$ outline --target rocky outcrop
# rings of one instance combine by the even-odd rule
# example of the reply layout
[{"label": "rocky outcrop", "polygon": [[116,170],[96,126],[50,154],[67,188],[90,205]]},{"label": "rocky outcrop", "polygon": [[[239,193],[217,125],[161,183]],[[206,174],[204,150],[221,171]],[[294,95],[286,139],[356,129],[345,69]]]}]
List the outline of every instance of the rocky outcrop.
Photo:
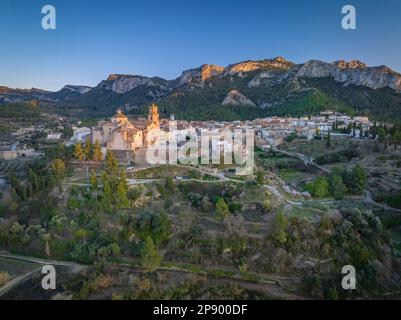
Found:
[{"label": "rocky outcrop", "polygon": [[199,68],[194,69],[184,70],[179,78],[179,84],[180,86],[187,85],[197,85],[201,84],[202,80],[201,71],[202,70]]},{"label": "rocky outcrop", "polygon": [[223,73],[225,68],[220,66],[214,65],[210,65],[206,64],[201,66],[201,73],[202,81],[208,80],[209,79],[214,76],[217,76]]},{"label": "rocky outcrop", "polygon": [[385,66],[373,67],[369,67],[365,64],[357,60],[354,60],[349,62],[341,61],[337,61],[333,63],[328,63],[315,60],[311,60],[302,65],[299,66],[296,76],[313,78],[330,77],[336,81],[348,85],[365,86],[375,89],[388,87],[401,93],[401,74],[397,73]]},{"label": "rocky outcrop", "polygon": [[88,86],[83,86],[71,85],[67,85],[62,88],[63,89],[68,90],[72,92],[75,92],[80,94],[84,94],[91,90],[92,88]]},{"label": "rocky outcrop", "polygon": [[364,63],[358,60],[352,60],[348,62],[347,62],[343,60],[338,60],[340,61],[336,61],[333,63],[337,68],[342,69],[366,69],[367,67],[368,66]]},{"label": "rocky outcrop", "polygon": [[222,105],[227,105],[246,106],[251,106],[256,107],[255,103],[254,103],[249,99],[238,91],[236,90],[231,90],[227,95],[225,99],[223,100]]},{"label": "rocky outcrop", "polygon": [[369,67],[364,63],[358,60],[353,60],[348,62],[341,60],[330,63],[317,60],[311,60],[303,64],[297,65],[280,57],[276,58],[256,61],[246,61],[230,65],[225,68],[213,65],[202,65],[201,67],[184,71],[179,79],[179,85],[187,85],[195,87],[203,88],[205,81],[213,77],[223,77],[227,75],[244,77],[244,73],[254,71],[260,71],[248,84],[248,88],[257,87],[263,84],[271,86],[278,85],[287,80],[298,82],[297,78],[318,78],[329,77],[346,85],[366,86],[375,89],[388,87],[401,92],[401,75],[384,66],[374,67]]},{"label": "rocky outcrop", "polygon": [[0,103],[16,103],[25,101],[36,100],[50,100],[46,95],[50,92],[36,88],[26,89],[15,89],[3,86],[0,86]]},{"label": "rocky outcrop", "polygon": [[229,75],[236,75],[243,77],[244,73],[259,70],[288,70],[296,65],[288,61],[281,57],[278,57],[274,59],[255,61],[246,61],[224,67],[215,65],[205,64],[198,68],[190,69],[183,72],[182,73],[179,79],[179,86],[188,85],[196,87],[203,87],[205,81],[213,77]]},{"label": "rocky outcrop", "polygon": [[261,86],[259,85],[265,84],[263,85],[273,86],[277,85],[281,83],[285,80],[290,77],[290,73],[286,72],[270,71],[263,71],[259,73],[247,83],[249,88],[256,87]]},{"label": "rocky outcrop", "polygon": [[264,60],[254,61],[246,61],[235,64],[229,65],[225,70],[225,74],[235,74],[243,72],[248,72],[257,70],[270,69],[279,69],[288,70],[296,65],[288,61],[281,57],[276,57],[278,58]]},{"label": "rocky outcrop", "polygon": [[380,66],[378,67],[368,67],[364,69],[345,69],[340,72],[336,74],[335,80],[343,83],[346,85],[351,85],[364,86],[376,89],[388,87],[396,91],[401,92],[401,75],[393,71],[389,68],[385,66]]},{"label": "rocky outcrop", "polygon": [[248,72],[262,69],[266,66],[265,65],[262,61],[247,61],[236,64],[230,65],[226,68],[226,69],[225,73],[230,74],[236,74],[242,72]]},{"label": "rocky outcrop", "polygon": [[168,90],[167,82],[168,81],[160,78],[151,78],[143,76],[137,75],[130,75],[110,74],[106,81],[101,82],[100,86],[105,89],[110,90],[118,94],[123,94],[136,88],[140,86],[147,86],[158,87],[163,90]]},{"label": "rocky outcrop", "polygon": [[299,71],[295,74],[300,77],[318,78],[325,77],[336,77],[336,75],[337,69],[335,65],[328,63],[316,60],[311,60],[299,66],[298,70]]},{"label": "rocky outcrop", "polygon": [[211,77],[221,75],[224,71],[224,67],[219,66],[215,65],[205,64],[201,66],[201,67],[184,71],[180,78],[179,85],[188,85],[203,86],[203,82],[211,78]]}]

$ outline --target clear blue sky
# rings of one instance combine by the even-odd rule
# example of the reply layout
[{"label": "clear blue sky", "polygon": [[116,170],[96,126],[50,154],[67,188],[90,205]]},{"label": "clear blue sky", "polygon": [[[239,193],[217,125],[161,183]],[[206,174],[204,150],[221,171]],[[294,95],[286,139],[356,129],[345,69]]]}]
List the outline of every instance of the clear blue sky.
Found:
[{"label": "clear blue sky", "polygon": [[[204,63],[224,65],[250,59],[261,59],[282,56],[297,63],[313,59],[332,61],[340,59],[359,59],[371,65],[386,64],[397,71],[401,71],[401,1],[397,0],[319,0],[282,0],[278,1],[236,0],[174,0],[146,1],[43,0],[0,0],[0,85],[23,88],[37,87],[56,91],[66,84],[95,85],[112,73],[140,74],[150,76],[159,76],[169,79],[177,78],[182,70],[196,67]],[[41,7],[46,4],[53,4],[57,11],[57,30],[44,32],[41,27]],[[353,4],[357,11],[357,31],[341,29],[341,7],[346,4]]]}]

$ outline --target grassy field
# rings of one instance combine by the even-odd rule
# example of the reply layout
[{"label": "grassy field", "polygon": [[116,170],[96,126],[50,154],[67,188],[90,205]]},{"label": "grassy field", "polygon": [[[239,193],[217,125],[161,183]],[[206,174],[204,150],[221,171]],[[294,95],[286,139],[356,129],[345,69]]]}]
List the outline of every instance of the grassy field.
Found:
[{"label": "grassy field", "polygon": [[129,178],[148,179],[162,179],[168,177],[173,178],[177,176],[188,176],[192,178],[201,178],[201,174],[194,170],[179,167],[175,166],[164,165],[139,171],[138,172],[128,173]]},{"label": "grassy field", "polygon": [[311,176],[311,174],[307,172],[296,170],[298,169],[291,168],[287,168],[289,169],[283,169],[279,170],[278,174],[281,179],[288,183],[289,183],[301,180],[307,178]]}]

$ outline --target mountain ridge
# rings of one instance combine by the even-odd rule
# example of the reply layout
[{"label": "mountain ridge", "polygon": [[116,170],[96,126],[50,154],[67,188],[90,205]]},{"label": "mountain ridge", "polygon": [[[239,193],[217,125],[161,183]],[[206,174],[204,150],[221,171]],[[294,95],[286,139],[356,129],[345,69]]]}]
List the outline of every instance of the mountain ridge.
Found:
[{"label": "mountain ridge", "polygon": [[[272,59],[254,60],[247,60],[225,66],[221,66],[210,64],[204,64],[199,67],[182,71],[181,75],[175,79],[169,80],[157,76],[151,77],[141,75],[125,74],[115,74],[111,73],[106,79],[101,81],[96,87],[107,82],[126,80],[131,79],[142,80],[144,83],[135,83],[131,90],[139,85],[146,84],[153,85],[152,80],[156,79],[160,82],[170,83],[177,83],[177,80],[182,85],[190,83],[189,76],[205,81],[214,76],[218,76],[233,75],[245,72],[257,71],[272,68],[287,70],[294,68],[299,70],[298,76],[317,77],[323,77],[332,76],[339,82],[347,82],[340,75],[336,74],[336,68],[340,71],[354,70],[367,71],[379,71],[383,74],[391,75],[396,79],[395,84],[391,86],[385,81],[371,87],[375,89],[388,86],[393,89],[401,92],[401,74],[384,65],[374,66],[369,66],[365,63],[358,60],[349,60],[351,61],[340,60],[329,62],[313,59],[309,60],[304,63],[296,64],[280,56]],[[83,94],[94,88],[89,86],[81,85],[66,85],[58,91],[52,91],[36,88],[12,88],[0,85],[0,94],[4,94],[11,92],[41,93],[43,94],[59,92],[64,89],[69,89],[72,91],[79,91],[78,88],[82,88],[84,92],[80,92]],[[361,84],[369,87],[369,83],[365,84]],[[120,93],[128,92],[124,90]],[[320,72],[315,69],[320,69]]]},{"label": "mountain ridge", "polygon": [[[11,103],[35,99],[54,104],[60,109],[69,110],[79,110],[100,115],[108,115],[114,112],[116,108],[121,107],[127,112],[142,113],[144,105],[157,101],[161,106],[161,110],[166,114],[173,111],[178,115],[189,115],[185,108],[191,108],[202,111],[202,107],[211,115],[218,117],[219,112],[242,116],[244,110],[247,116],[270,114],[274,110],[283,111],[278,108],[282,106],[291,111],[291,103],[296,104],[303,100],[307,102],[311,98],[327,96],[325,104],[346,105],[358,112],[379,113],[380,103],[387,103],[389,113],[398,116],[401,110],[401,75],[384,65],[372,67],[358,60],[326,62],[313,59],[298,65],[281,57],[271,59],[249,60],[223,66],[204,64],[196,68],[185,70],[176,79],[168,80],[158,77],[124,74],[111,74],[94,87],[68,85],[56,92],[50,92],[38,89],[12,89],[0,86],[0,103]],[[220,110],[215,114],[213,109]],[[312,99],[311,103],[317,102]],[[234,107],[235,111],[230,110]]]}]

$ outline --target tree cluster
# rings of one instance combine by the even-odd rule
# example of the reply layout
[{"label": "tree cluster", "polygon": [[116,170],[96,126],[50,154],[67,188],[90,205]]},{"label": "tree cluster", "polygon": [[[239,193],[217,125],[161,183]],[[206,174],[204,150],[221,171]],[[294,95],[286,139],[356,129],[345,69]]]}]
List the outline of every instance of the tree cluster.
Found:
[{"label": "tree cluster", "polygon": [[93,145],[89,139],[88,138],[84,144],[83,145],[80,141],[74,145],[74,154],[73,154],[75,159],[81,161],[98,161],[96,162],[102,161],[103,157],[101,148],[100,144],[98,140],[97,139]]},{"label": "tree cluster", "polygon": [[313,182],[309,183],[304,186],[305,190],[312,194],[312,195],[316,197],[321,198],[327,197],[331,195],[336,199],[341,199],[344,195],[348,193],[353,194],[361,194],[365,188],[367,181],[367,176],[363,167],[359,164],[348,170],[344,168],[334,168],[328,177],[322,176],[318,178]]}]

